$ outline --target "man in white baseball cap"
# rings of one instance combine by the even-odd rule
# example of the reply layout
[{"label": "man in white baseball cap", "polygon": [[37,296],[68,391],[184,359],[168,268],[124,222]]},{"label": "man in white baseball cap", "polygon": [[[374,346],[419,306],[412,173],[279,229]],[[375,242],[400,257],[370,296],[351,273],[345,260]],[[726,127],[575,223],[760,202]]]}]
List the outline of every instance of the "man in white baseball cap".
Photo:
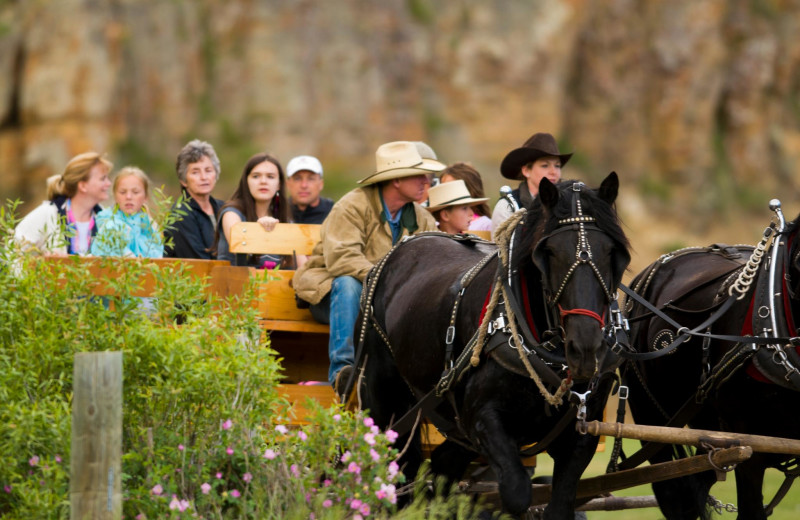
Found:
[{"label": "man in white baseball cap", "polygon": [[290,196],[291,209],[293,222],[307,224],[320,224],[324,221],[334,204],[332,199],[321,197],[321,192],[324,186],[322,165],[317,158],[307,155],[303,155],[292,158],[286,166],[287,184]]}]

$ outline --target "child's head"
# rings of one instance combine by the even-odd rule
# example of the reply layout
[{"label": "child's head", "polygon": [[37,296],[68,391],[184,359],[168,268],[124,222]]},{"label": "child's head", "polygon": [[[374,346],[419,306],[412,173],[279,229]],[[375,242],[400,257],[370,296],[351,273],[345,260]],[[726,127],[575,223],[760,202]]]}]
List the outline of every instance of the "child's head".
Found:
[{"label": "child's head", "polygon": [[438,222],[440,230],[453,234],[466,232],[474,215],[473,206],[483,203],[489,199],[483,198],[473,198],[463,180],[455,180],[434,187],[429,190],[429,209]]},{"label": "child's head", "polygon": [[132,215],[141,211],[147,199],[149,191],[150,181],[148,177],[139,167],[128,166],[121,169],[114,180],[113,189],[116,204],[126,215]]}]

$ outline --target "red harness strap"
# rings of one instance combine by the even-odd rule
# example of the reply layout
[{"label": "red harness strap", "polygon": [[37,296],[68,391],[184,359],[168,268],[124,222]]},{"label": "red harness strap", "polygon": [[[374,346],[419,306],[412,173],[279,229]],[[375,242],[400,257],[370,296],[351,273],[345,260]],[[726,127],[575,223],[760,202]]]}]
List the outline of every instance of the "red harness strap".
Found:
[{"label": "red harness strap", "polygon": [[[525,310],[527,323],[530,330],[537,342],[539,341],[539,336],[533,319],[526,281],[524,275],[521,275],[521,281],[523,301],[523,306]],[[495,286],[490,286],[490,287],[483,305],[478,323],[483,323],[484,318]]]},{"label": "red harness strap", "polygon": [[569,310],[564,310],[559,304],[560,315],[562,319],[569,315],[581,315],[590,317],[598,321],[601,329],[605,326],[604,318],[597,313],[591,310],[578,308]]},{"label": "red harness strap", "polygon": [[[786,283],[785,276],[782,276],[782,293],[784,301],[784,307],[785,317],[787,321],[787,327],[790,332],[796,330],[793,317],[791,311],[791,304]],[[742,336],[753,335],[752,317],[753,313],[755,295],[752,297],[750,303],[742,329]],[[752,361],[747,364],[746,372],[748,375],[758,381],[773,384],[758,368]],[[798,352],[800,353],[800,347],[795,347]]]}]

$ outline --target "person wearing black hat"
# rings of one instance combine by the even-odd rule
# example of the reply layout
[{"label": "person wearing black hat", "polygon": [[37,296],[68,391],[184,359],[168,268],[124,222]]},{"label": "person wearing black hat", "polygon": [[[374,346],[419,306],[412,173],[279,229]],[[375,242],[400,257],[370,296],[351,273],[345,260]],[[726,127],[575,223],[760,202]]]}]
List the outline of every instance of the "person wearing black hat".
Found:
[{"label": "person wearing black hat", "polygon": [[501,164],[501,173],[505,178],[522,181],[517,188],[506,197],[501,198],[496,205],[492,214],[492,232],[519,208],[527,207],[538,194],[538,189],[540,181],[545,178],[555,183],[561,180],[561,170],[573,154],[560,154],[555,138],[550,133],[536,133],[531,137],[519,148],[514,149],[506,155]]}]

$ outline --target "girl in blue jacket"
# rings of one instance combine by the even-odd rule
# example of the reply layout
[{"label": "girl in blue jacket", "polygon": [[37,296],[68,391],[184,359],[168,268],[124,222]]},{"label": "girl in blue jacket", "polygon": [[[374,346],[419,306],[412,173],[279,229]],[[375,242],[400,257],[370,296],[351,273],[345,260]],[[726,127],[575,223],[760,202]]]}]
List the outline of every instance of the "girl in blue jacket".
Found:
[{"label": "girl in blue jacket", "polygon": [[150,218],[145,205],[148,195],[151,180],[140,168],[129,166],[122,169],[114,179],[113,189],[116,205],[100,212],[97,217],[98,233],[92,244],[91,253],[96,256],[115,256],[157,258],[163,257],[163,242],[157,226]]}]

